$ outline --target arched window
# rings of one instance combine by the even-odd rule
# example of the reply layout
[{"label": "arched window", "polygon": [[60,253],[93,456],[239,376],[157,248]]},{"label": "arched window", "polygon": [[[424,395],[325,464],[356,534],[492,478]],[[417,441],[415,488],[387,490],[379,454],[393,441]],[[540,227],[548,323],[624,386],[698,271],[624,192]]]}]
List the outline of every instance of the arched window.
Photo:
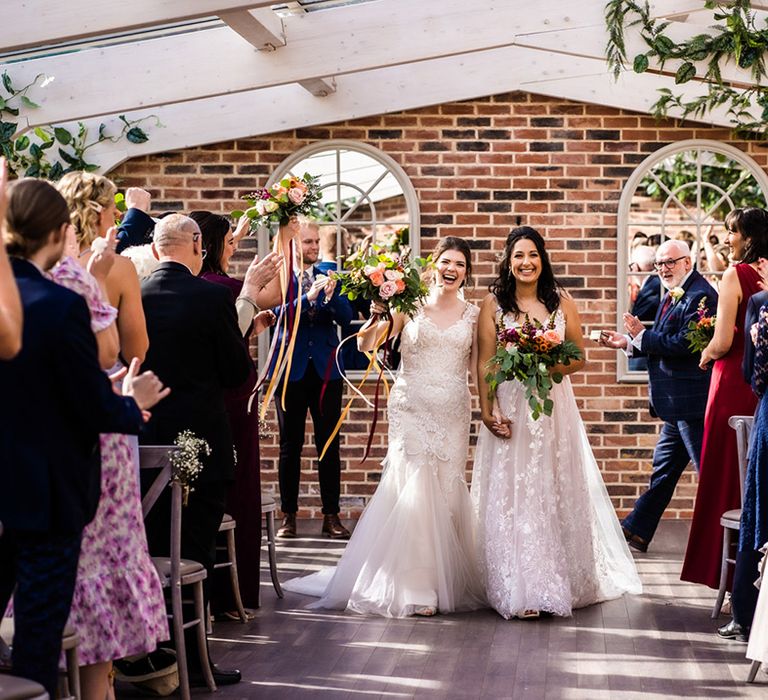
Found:
[{"label": "arched window", "polygon": [[[267,187],[289,175],[302,176],[306,173],[319,177],[322,195],[321,208],[317,215],[321,224],[321,260],[328,262],[336,261],[338,269],[342,268],[344,259],[367,242],[386,245],[397,231],[408,228],[407,243],[416,256],[420,251],[419,225],[420,221],[418,201],[415,189],[402,168],[391,157],[374,147],[364,143],[348,140],[330,140],[309,145],[292,154],[277,167],[267,182]],[[345,365],[349,371],[367,367],[367,360],[351,347],[345,353]],[[341,329],[347,335],[356,331],[364,321],[368,311],[367,304],[363,302],[356,306],[356,319],[350,328]],[[259,250],[261,256],[269,250],[269,232],[263,228],[259,234]],[[267,344],[266,333],[259,338],[259,357],[266,357]]]},{"label": "arched window", "polygon": [[[674,238],[684,240],[690,244],[694,266],[716,287],[728,262],[724,222],[726,214],[734,208],[752,206],[765,207],[768,177],[746,154],[731,146],[712,141],[689,140],[672,144],[657,151],[642,162],[628,180],[619,202],[617,258],[618,262],[617,328],[623,333],[623,313],[628,312],[637,315],[648,327],[652,324],[664,290],[653,267],[655,251],[663,241]],[[636,356],[628,360],[620,353],[616,376],[619,381],[639,382],[647,380],[645,358]]]}]

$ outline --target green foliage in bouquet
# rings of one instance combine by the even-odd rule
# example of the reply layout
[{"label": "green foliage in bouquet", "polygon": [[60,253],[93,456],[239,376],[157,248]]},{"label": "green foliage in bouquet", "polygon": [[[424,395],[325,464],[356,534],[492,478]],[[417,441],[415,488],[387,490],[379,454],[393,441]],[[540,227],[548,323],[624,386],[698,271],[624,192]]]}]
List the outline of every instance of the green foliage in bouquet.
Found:
[{"label": "green foliage in bouquet", "polygon": [[302,215],[307,216],[313,215],[316,211],[321,198],[319,178],[305,173],[302,178],[286,177],[267,188],[260,188],[242,198],[250,205],[245,211],[239,210],[231,211],[231,217],[238,220],[244,213],[257,225],[268,227],[271,223],[286,224],[292,216]]},{"label": "green foliage in bouquet", "polygon": [[705,296],[700,301],[697,308],[697,317],[688,322],[688,330],[685,336],[691,350],[695,353],[700,353],[709,343],[712,339],[714,335],[716,316],[710,316],[707,311],[706,304],[707,297]]}]

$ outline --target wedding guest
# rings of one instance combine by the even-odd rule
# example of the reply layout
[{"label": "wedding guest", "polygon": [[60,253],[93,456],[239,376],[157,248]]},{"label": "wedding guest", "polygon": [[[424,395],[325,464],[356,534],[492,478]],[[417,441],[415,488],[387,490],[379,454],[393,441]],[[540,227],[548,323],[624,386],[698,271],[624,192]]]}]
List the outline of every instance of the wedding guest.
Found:
[{"label": "wedding guest", "polygon": [[[8,360],[16,356],[21,348],[22,327],[23,319],[21,300],[4,244],[0,245],[0,360]],[[0,235],[5,222],[7,173],[7,166],[5,158],[0,158]]]},{"label": "wedding guest", "polygon": [[75,584],[82,531],[96,513],[100,489],[99,432],[138,433],[142,423],[142,411],[151,408],[168,393],[152,372],[137,376],[138,362],[134,360],[123,384],[124,397],[118,396],[100,366],[87,303],[80,295],[53,282],[46,275],[62,256],[71,219],[66,202],[53,186],[41,180],[23,179],[11,185],[7,215],[6,243],[21,296],[25,318],[22,351],[12,361],[0,362],[0,384],[9,399],[0,403],[0,484],[0,517],[5,531],[0,539],[0,609],[4,609],[15,586],[14,613],[13,674],[40,682],[54,698],[63,629],[69,613]]},{"label": "wedding guest", "polygon": [[[478,322],[478,385],[482,422],[476,447],[471,494],[479,518],[478,549],[489,604],[504,618],[537,619],[542,612],[569,617],[574,609],[642,591],[641,583],[594,456],[575,399],[569,375],[584,367],[584,345],[577,305],[556,281],[542,235],[532,227],[520,226],[509,233],[497,275],[481,307]],[[580,358],[551,369],[563,375],[562,382],[553,384],[550,395],[553,404],[551,414],[532,417],[525,384],[516,378],[504,379],[492,393],[487,379],[488,363],[497,351],[498,329],[519,329],[528,321],[547,329],[553,341],[570,341],[580,350]]]},{"label": "wedding guest", "polygon": [[[280,433],[279,480],[283,518],[277,536],[291,538],[297,537],[296,525],[302,452],[304,444],[306,419],[308,410],[313,420],[315,445],[319,456],[341,414],[342,380],[334,359],[338,342],[338,327],[350,323],[352,310],[348,301],[336,288],[336,281],[322,274],[316,266],[319,254],[319,226],[314,222],[306,220],[301,223],[298,242],[301,246],[303,269],[293,269],[291,281],[294,296],[301,296],[301,313],[289,377],[283,377],[276,395],[277,414]],[[324,518],[321,533],[335,539],[347,539],[351,535],[339,520],[340,472],[339,436],[337,435],[317,467]],[[282,382],[288,381],[284,409],[282,399]],[[282,337],[283,329],[279,324],[278,334]]]},{"label": "wedding guest", "polygon": [[125,203],[127,210],[123,216],[119,226],[117,237],[118,241],[116,251],[120,253],[133,246],[140,246],[151,242],[152,233],[154,228],[155,222],[149,214],[151,199],[150,193],[142,188],[128,187],[125,193]]},{"label": "wedding guest", "polygon": [[[86,265],[91,254],[90,246],[96,238],[103,237],[108,229],[114,225],[117,214],[114,198],[117,188],[109,179],[93,173],[77,171],[66,174],[57,184],[57,188],[67,201],[80,248],[79,261]],[[134,266],[127,258],[121,256],[116,258],[106,282],[109,303],[118,310],[117,327],[120,340],[120,354],[125,361],[137,356],[142,361],[147,351],[148,341],[138,278]]]},{"label": "wedding guest", "polygon": [[471,251],[464,238],[442,237],[434,253],[436,265],[434,284],[428,297],[413,318],[394,311],[391,325],[381,317],[388,307],[379,301],[371,304],[372,317],[357,336],[361,349],[372,351],[385,333],[403,336],[403,362],[388,398],[389,427],[386,466],[379,485],[361,517],[338,565],[286,583],[285,589],[322,598],[308,607],[338,609],[390,617],[423,616],[478,609],[485,603],[474,538],[476,520],[465,477],[471,418],[471,396],[468,384],[476,356],[476,326],[479,309],[463,298],[463,288],[471,279]]},{"label": "wedding guest", "polygon": [[[647,357],[649,376],[649,400],[651,415],[664,420],[653,456],[653,468],[648,489],[637,501],[632,511],[621,523],[630,547],[646,552],[661,518],[672,497],[679,478],[690,462],[698,471],[704,428],[704,415],[710,383],[710,371],[702,372],[699,366],[699,355],[690,351],[686,337],[689,322],[697,317],[698,305],[703,298],[709,315],[714,315],[718,295],[708,283],[692,266],[688,244],[679,240],[670,240],[659,246],[654,264],[661,284],[667,291],[651,328],[647,329],[640,318],[631,314],[624,314],[624,326],[628,334],[606,331],[601,334],[600,344],[624,350],[630,357],[640,350]],[[672,290],[682,290],[674,298]]]},{"label": "wedding guest", "polygon": [[[203,262],[202,235],[197,224],[188,217],[175,214],[161,220],[155,227],[153,243],[161,263],[142,284],[142,296],[150,344],[144,366],[152,370],[173,388],[171,396],[154,411],[141,437],[142,444],[173,444],[180,432],[189,430],[209,444],[210,455],[202,457],[203,469],[195,482],[182,515],[181,556],[201,563],[208,571],[204,592],[206,604],[209,599],[209,586],[216,558],[215,550],[217,533],[225,511],[226,497],[235,476],[233,439],[225,407],[224,390],[241,386],[248,378],[251,366],[245,343],[237,323],[236,311],[229,290],[198,278]],[[152,555],[168,556],[171,499],[167,491],[150,513],[146,521],[148,539]],[[186,637],[191,684],[203,684],[195,631],[191,627]],[[239,671],[221,669],[212,664],[213,677],[218,685],[237,683],[241,677]]]},{"label": "wedding guest", "polygon": [[[629,269],[638,272],[651,272],[642,281],[629,313],[646,324],[653,323],[660,305],[661,295],[661,283],[658,275],[653,272],[656,256],[656,250],[649,246],[638,246],[632,252],[632,262]],[[647,357],[638,349],[628,360],[628,369],[635,371],[644,371],[648,369]]]},{"label": "wedding guest", "polygon": [[[753,365],[752,387],[759,400],[754,423],[750,436],[750,445],[741,516],[738,547],[735,564],[731,602],[732,620],[718,629],[717,633],[720,637],[745,642],[749,639],[758,600],[758,590],[754,585],[759,576],[759,566],[763,554],[759,550],[768,540],[768,443],[768,400],[766,392],[768,388],[768,307],[763,306],[759,312],[759,319],[753,333],[755,347]],[[762,292],[751,297],[765,297],[768,293]],[[745,340],[745,346],[752,346],[750,338]]]},{"label": "wedding guest", "polygon": [[704,370],[713,362],[712,376],[705,415],[699,482],[692,523],[681,576],[682,580],[703,584],[715,589],[719,586],[722,544],[721,514],[741,506],[741,490],[735,432],[727,426],[731,415],[752,415],[756,406],[756,399],[749,384],[744,381],[741,368],[744,349],[744,322],[748,298],[759,290],[758,258],[768,256],[768,212],[760,208],[734,209],[728,214],[725,221],[733,265],[724,272],[720,285],[714,337],[701,354],[700,367]]},{"label": "wedding guest", "polygon": [[[234,518],[237,524],[235,531],[238,571],[241,595],[244,606],[254,608],[259,604],[261,532],[261,487],[259,453],[259,410],[248,411],[249,401],[256,388],[257,374],[255,365],[251,359],[248,379],[241,385],[226,391],[224,398],[237,456],[234,481],[226,497],[226,512]],[[200,226],[203,246],[207,252],[202,265],[201,278],[227,288],[235,305],[242,304],[243,308],[238,308],[238,319],[248,322],[239,326],[246,341],[253,335],[258,335],[274,323],[275,317],[271,310],[260,311],[259,307],[274,303],[274,299],[261,299],[266,286],[278,273],[283,258],[271,253],[260,263],[257,256],[247,271],[245,283],[228,275],[230,261],[239,241],[238,231],[247,230],[251,222],[246,217],[239,222],[234,232],[227,219],[207,211],[193,211],[188,216]],[[231,611],[235,608],[230,585],[216,587],[212,608],[214,612]],[[243,316],[243,312],[250,312],[250,317]]]}]

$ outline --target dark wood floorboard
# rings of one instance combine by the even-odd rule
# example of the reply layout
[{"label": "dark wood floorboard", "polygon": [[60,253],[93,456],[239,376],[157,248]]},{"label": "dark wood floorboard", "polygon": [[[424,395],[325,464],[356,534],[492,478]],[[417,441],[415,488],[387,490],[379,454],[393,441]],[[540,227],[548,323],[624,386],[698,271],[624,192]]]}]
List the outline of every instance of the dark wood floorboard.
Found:
[{"label": "dark wood floorboard", "polygon": [[[262,698],[284,700],[358,700],[400,698],[438,698],[466,700],[483,698],[621,700],[640,698],[768,698],[768,676],[761,672],[755,685],[744,684],[749,665],[743,657],[747,646],[718,640],[713,631],[726,620],[714,621],[709,618],[715,592],[679,581],[682,556],[687,539],[688,523],[679,521],[663,522],[649,554],[635,554],[645,587],[643,596],[628,597],[575,611],[573,617],[507,622],[490,610],[453,615],[395,620],[303,609],[310,599],[288,592],[282,601],[276,598],[266,570],[262,582],[262,605],[255,620],[245,625],[236,622],[216,623],[211,644],[212,658],[223,667],[239,667],[244,679],[238,686],[221,687],[214,697],[220,700]],[[282,580],[335,563],[345,545],[313,537],[279,542],[278,557]],[[119,684],[117,697],[138,697],[129,687]],[[309,533],[319,529],[319,523],[302,522],[299,530]],[[208,695],[204,690],[194,690],[195,698]]]}]

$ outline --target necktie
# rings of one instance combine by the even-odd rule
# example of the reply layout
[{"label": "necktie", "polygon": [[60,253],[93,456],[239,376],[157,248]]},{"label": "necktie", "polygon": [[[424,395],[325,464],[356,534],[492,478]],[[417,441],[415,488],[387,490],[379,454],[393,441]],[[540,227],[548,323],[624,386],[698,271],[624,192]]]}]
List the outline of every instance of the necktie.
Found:
[{"label": "necktie", "polygon": [[659,319],[663,318],[663,317],[669,308],[672,300],[671,294],[668,291],[664,298],[664,299],[659,317]]},{"label": "necktie", "polygon": [[302,273],[301,286],[302,294],[307,294],[312,286],[311,273],[309,268]]}]

